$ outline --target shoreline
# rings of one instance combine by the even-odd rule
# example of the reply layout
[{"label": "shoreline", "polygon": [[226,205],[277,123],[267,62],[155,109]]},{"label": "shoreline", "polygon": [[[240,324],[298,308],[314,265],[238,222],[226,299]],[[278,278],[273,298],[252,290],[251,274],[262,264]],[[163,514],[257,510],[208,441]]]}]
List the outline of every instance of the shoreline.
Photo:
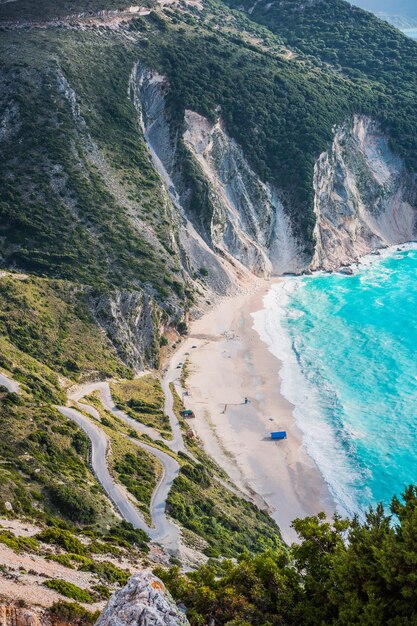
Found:
[{"label": "shoreline", "polygon": [[[304,449],[302,433],[295,423],[292,404],[281,394],[281,361],[272,354],[255,329],[252,314],[263,309],[263,298],[280,279],[258,281],[250,292],[222,299],[215,307],[193,323],[188,337],[171,358],[170,367],[187,360],[188,369],[186,407],[192,409],[197,417],[189,421],[208,453],[227,473],[232,481],[261,508],[267,509],[278,525],[284,540],[289,543],[297,540],[297,535],[290,525],[293,519],[324,512],[331,517],[336,510],[336,505],[315,462]],[[287,440],[272,441],[269,434],[273,430],[287,430]],[[245,404],[245,396],[250,401]]]}]

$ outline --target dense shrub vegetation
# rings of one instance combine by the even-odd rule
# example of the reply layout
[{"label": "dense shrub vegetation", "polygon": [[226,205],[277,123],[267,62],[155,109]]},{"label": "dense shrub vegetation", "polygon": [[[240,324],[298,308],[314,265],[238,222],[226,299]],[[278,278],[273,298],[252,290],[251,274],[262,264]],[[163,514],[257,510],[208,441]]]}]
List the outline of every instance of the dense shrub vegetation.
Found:
[{"label": "dense shrub vegetation", "polygon": [[[84,38],[82,33],[54,32],[26,33],[18,45],[11,32],[2,36],[2,55],[5,61],[0,102],[3,111],[10,107],[12,141],[5,142],[0,173],[1,186],[0,209],[2,231],[11,245],[3,248],[4,262],[35,273],[75,280],[102,290],[111,285],[135,288],[145,286],[160,297],[167,297],[166,281],[171,281],[171,270],[178,269],[178,262],[173,259],[167,209],[162,197],[160,181],[153,169],[138,127],[135,109],[126,92],[134,59],[130,50],[119,41],[104,40],[93,34],[86,36],[84,54],[79,46]],[[84,118],[75,115],[65,94],[71,92],[74,88],[90,127],[85,126]],[[144,221],[156,231],[151,246],[140,220]],[[178,285],[181,277],[176,275]]]},{"label": "dense shrub vegetation", "polygon": [[246,549],[252,552],[259,552],[269,547],[275,547],[281,544],[279,529],[270,517],[251,503],[238,497],[218,482],[210,468],[202,464],[187,463],[180,469],[180,474],[175,480],[168,497],[168,510],[171,516],[178,521],[186,528],[205,540],[207,545],[204,551],[207,555],[215,557],[222,556],[232,557],[240,554]]},{"label": "dense shrub vegetation", "polygon": [[68,518],[74,522],[85,524],[89,524],[93,523],[97,520],[98,514],[96,507],[89,497],[80,493],[79,489],[75,488],[71,485],[53,485],[48,488],[49,495],[54,506],[56,506],[62,515]]},{"label": "dense shrub vegetation", "polygon": [[82,556],[89,554],[87,549],[69,530],[58,528],[48,528],[37,535],[37,539],[45,543],[58,546],[70,553]]},{"label": "dense shrub vegetation", "polygon": [[155,463],[154,458],[138,447],[135,451],[126,453],[114,463],[114,469],[119,481],[125,485],[128,490],[137,500],[141,509],[145,512],[149,512],[149,508],[153,491],[156,485],[160,470],[159,466]]},{"label": "dense shrub vegetation", "polygon": [[99,612],[97,611],[93,613],[85,609],[76,602],[58,601],[52,605],[50,612],[54,619],[55,618],[69,623],[73,626],[88,626],[95,623],[99,616]]},{"label": "dense shrub vegetation", "polygon": [[94,602],[94,597],[87,591],[78,587],[78,586],[72,583],[59,579],[49,579],[44,582],[44,585],[50,589],[52,589],[65,596],[73,599],[79,602],[86,603],[90,604]]},{"label": "dense shrub vegetation", "polygon": [[210,624],[234,626],[320,626],[330,625],[339,626],[411,626],[417,622],[416,556],[417,552],[417,488],[411,487],[405,492],[403,501],[393,499],[391,509],[393,516],[386,513],[381,505],[369,511],[363,523],[336,518],[330,524],[323,515],[294,521],[294,526],[300,538],[300,544],[294,544],[291,549],[270,550],[260,555],[252,556],[246,553],[236,562],[227,561],[215,566],[209,564],[185,576],[180,574],[178,568],[157,572],[177,599],[188,607],[187,615],[192,626]]},{"label": "dense shrub vegetation", "polygon": [[[305,3],[298,0],[287,0],[271,3],[261,0],[250,15],[252,19],[266,26],[281,37],[289,45],[334,67],[356,84],[358,90],[367,90],[371,96],[366,109],[380,121],[388,132],[394,149],[402,154],[411,168],[417,168],[417,42],[402,34],[398,30],[367,12],[342,0],[323,0]],[[249,8],[253,3],[249,1],[225,0],[228,5]]]}]

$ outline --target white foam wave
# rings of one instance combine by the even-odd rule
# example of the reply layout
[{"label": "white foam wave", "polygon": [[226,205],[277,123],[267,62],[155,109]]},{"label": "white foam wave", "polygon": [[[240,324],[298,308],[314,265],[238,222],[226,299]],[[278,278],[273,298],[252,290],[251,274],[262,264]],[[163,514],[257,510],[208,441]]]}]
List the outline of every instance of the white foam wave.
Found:
[{"label": "white foam wave", "polygon": [[403,255],[403,253],[408,251],[417,250],[417,242],[410,242],[404,244],[388,246],[388,247],[378,250],[377,253],[371,253],[366,255],[360,259],[357,263],[353,264],[352,268],[362,269],[369,266],[374,264],[389,257],[393,257],[394,256],[398,258]]},{"label": "white foam wave", "polygon": [[263,301],[264,309],[252,314],[254,321],[253,327],[258,333],[262,341],[266,343],[271,353],[281,361],[279,373],[281,381],[281,392],[294,407],[293,414],[297,425],[303,434],[303,444],[310,457],[314,459],[328,486],[341,514],[352,515],[361,511],[354,492],[350,485],[361,483],[361,476],[350,464],[346,452],[331,426],[327,423],[320,411],[320,390],[316,389],[306,378],[301,370],[291,338],[282,325],[288,313],[288,303],[295,290],[301,287],[303,278],[290,277],[282,280],[273,286]]}]

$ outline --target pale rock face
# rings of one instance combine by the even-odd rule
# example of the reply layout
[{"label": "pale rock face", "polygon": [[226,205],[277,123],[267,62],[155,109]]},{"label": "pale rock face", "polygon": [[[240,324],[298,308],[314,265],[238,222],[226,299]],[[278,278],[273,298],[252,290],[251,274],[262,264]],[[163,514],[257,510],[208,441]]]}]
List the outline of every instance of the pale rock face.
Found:
[{"label": "pale rock face", "polygon": [[140,371],[150,366],[157,367],[158,350],[157,323],[158,312],[151,298],[144,293],[124,291],[117,291],[107,295],[102,294],[98,297],[90,297],[90,308],[99,326],[104,330],[124,362],[135,371]]},{"label": "pale rock face", "polygon": [[[137,67],[134,72],[132,84],[133,99],[138,112],[141,125],[155,164],[174,204],[184,220],[181,236],[183,245],[195,267],[207,266],[215,291],[221,291],[221,284],[230,281],[230,267],[246,270],[262,276],[300,270],[303,266],[301,250],[292,233],[292,229],[276,188],[262,182],[251,168],[238,144],[228,136],[221,122],[213,123],[192,111],[185,111],[183,138],[179,138],[170,125],[166,108],[166,96],[170,86],[165,78],[145,67]],[[183,180],[177,154],[180,139],[189,151],[208,185],[210,202],[213,211],[211,216],[198,217],[188,209],[189,190]]]},{"label": "pale rock face", "polygon": [[49,626],[49,621],[41,619],[38,613],[34,610],[16,607],[11,605],[0,605],[0,626]]},{"label": "pale rock face", "polygon": [[172,132],[166,110],[166,97],[169,87],[167,80],[159,74],[142,65],[135,65],[132,72],[130,84],[130,93],[138,115],[140,124],[152,158],[155,168],[160,175],[165,191],[177,213],[177,218],[180,223],[179,236],[182,252],[182,263],[190,274],[205,266],[209,273],[207,281],[214,292],[226,294],[231,292],[233,282],[226,262],[218,257],[188,218],[184,206],[188,195],[176,167],[176,157],[178,137]]},{"label": "pale rock face", "polygon": [[231,255],[257,275],[275,275],[299,270],[301,265],[301,250],[293,235],[290,222],[279,196],[279,192],[273,185],[262,182],[249,165],[239,145],[228,136],[221,121],[212,124],[205,118],[192,111],[186,111],[184,140],[210,184],[212,193],[211,200],[214,210],[211,222],[211,239],[218,248]]},{"label": "pale rock face", "polygon": [[409,174],[400,158],[393,154],[388,145],[388,141],[374,121],[364,116],[355,116],[352,122],[337,130],[331,148],[320,156],[316,164],[314,176],[316,225],[314,233],[315,241],[315,252],[310,269],[334,269],[351,263],[374,249],[394,244],[407,242],[415,238],[416,232],[417,184],[415,176]]},{"label": "pale rock face", "polygon": [[[321,154],[316,163],[312,183],[315,192],[314,209],[316,220],[313,257],[306,258],[304,242],[297,240],[277,189],[272,183],[261,181],[251,167],[239,145],[228,135],[220,117],[215,124],[192,110],[186,110],[182,138],[172,128],[166,106],[169,83],[164,77],[144,67],[134,69],[134,98],[146,140],[166,189],[183,222],[180,231],[181,242],[191,271],[203,266],[209,269],[211,286],[216,292],[228,291],[232,281],[230,269],[262,276],[321,269],[332,270],[351,263],[374,249],[412,240],[416,235],[417,177],[407,173],[404,163],[389,148],[388,141],[374,120],[358,115],[335,131],[333,142],[329,150]],[[202,215],[196,215],[188,204],[190,193],[183,179],[178,159],[179,142],[183,143],[207,186],[209,206]]]},{"label": "pale rock face", "polygon": [[131,577],[126,586],[112,596],[106,608],[96,623],[96,626],[190,626],[184,614],[182,614],[161,581],[150,572],[144,571]]}]

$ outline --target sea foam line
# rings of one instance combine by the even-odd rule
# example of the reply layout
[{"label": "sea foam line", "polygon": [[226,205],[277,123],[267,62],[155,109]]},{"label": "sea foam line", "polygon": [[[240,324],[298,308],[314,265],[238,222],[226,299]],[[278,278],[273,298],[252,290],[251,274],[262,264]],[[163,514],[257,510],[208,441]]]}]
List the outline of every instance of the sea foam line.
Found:
[{"label": "sea foam line", "polygon": [[[273,355],[280,361],[279,376],[281,383],[281,393],[293,406],[293,416],[296,424],[303,434],[303,445],[307,453],[315,462],[327,484],[341,514],[358,514],[362,517],[363,513],[356,497],[354,485],[361,485],[361,475],[358,468],[355,468],[331,425],[327,423],[320,409],[320,389],[316,388],[306,379],[298,359],[294,341],[284,327],[285,320],[295,312],[289,310],[289,302],[297,289],[302,288],[303,281],[312,280],[317,276],[322,276],[327,273],[320,271],[309,277],[286,277],[275,284],[264,298],[262,310],[252,314],[254,322],[253,327]],[[375,253],[367,255],[351,266],[355,274],[372,272],[371,267],[377,265],[397,252],[404,252],[417,249],[417,242],[390,246]]]},{"label": "sea foam line", "polygon": [[303,445],[307,453],[316,463],[337,505],[338,513],[347,514],[361,513],[353,492],[345,486],[360,479],[359,475],[355,475],[355,469],[350,466],[345,450],[336,437],[331,427],[321,416],[319,406],[319,390],[315,389],[306,379],[302,371],[292,344],[292,340],[281,324],[287,313],[287,306],[292,293],[300,287],[300,278],[291,277],[285,279],[274,285],[264,299],[264,309],[252,314],[254,322],[253,328],[257,331],[262,341],[267,344],[269,350],[280,362],[279,377],[281,381],[281,393],[293,406],[293,416],[296,424],[303,434]]}]

